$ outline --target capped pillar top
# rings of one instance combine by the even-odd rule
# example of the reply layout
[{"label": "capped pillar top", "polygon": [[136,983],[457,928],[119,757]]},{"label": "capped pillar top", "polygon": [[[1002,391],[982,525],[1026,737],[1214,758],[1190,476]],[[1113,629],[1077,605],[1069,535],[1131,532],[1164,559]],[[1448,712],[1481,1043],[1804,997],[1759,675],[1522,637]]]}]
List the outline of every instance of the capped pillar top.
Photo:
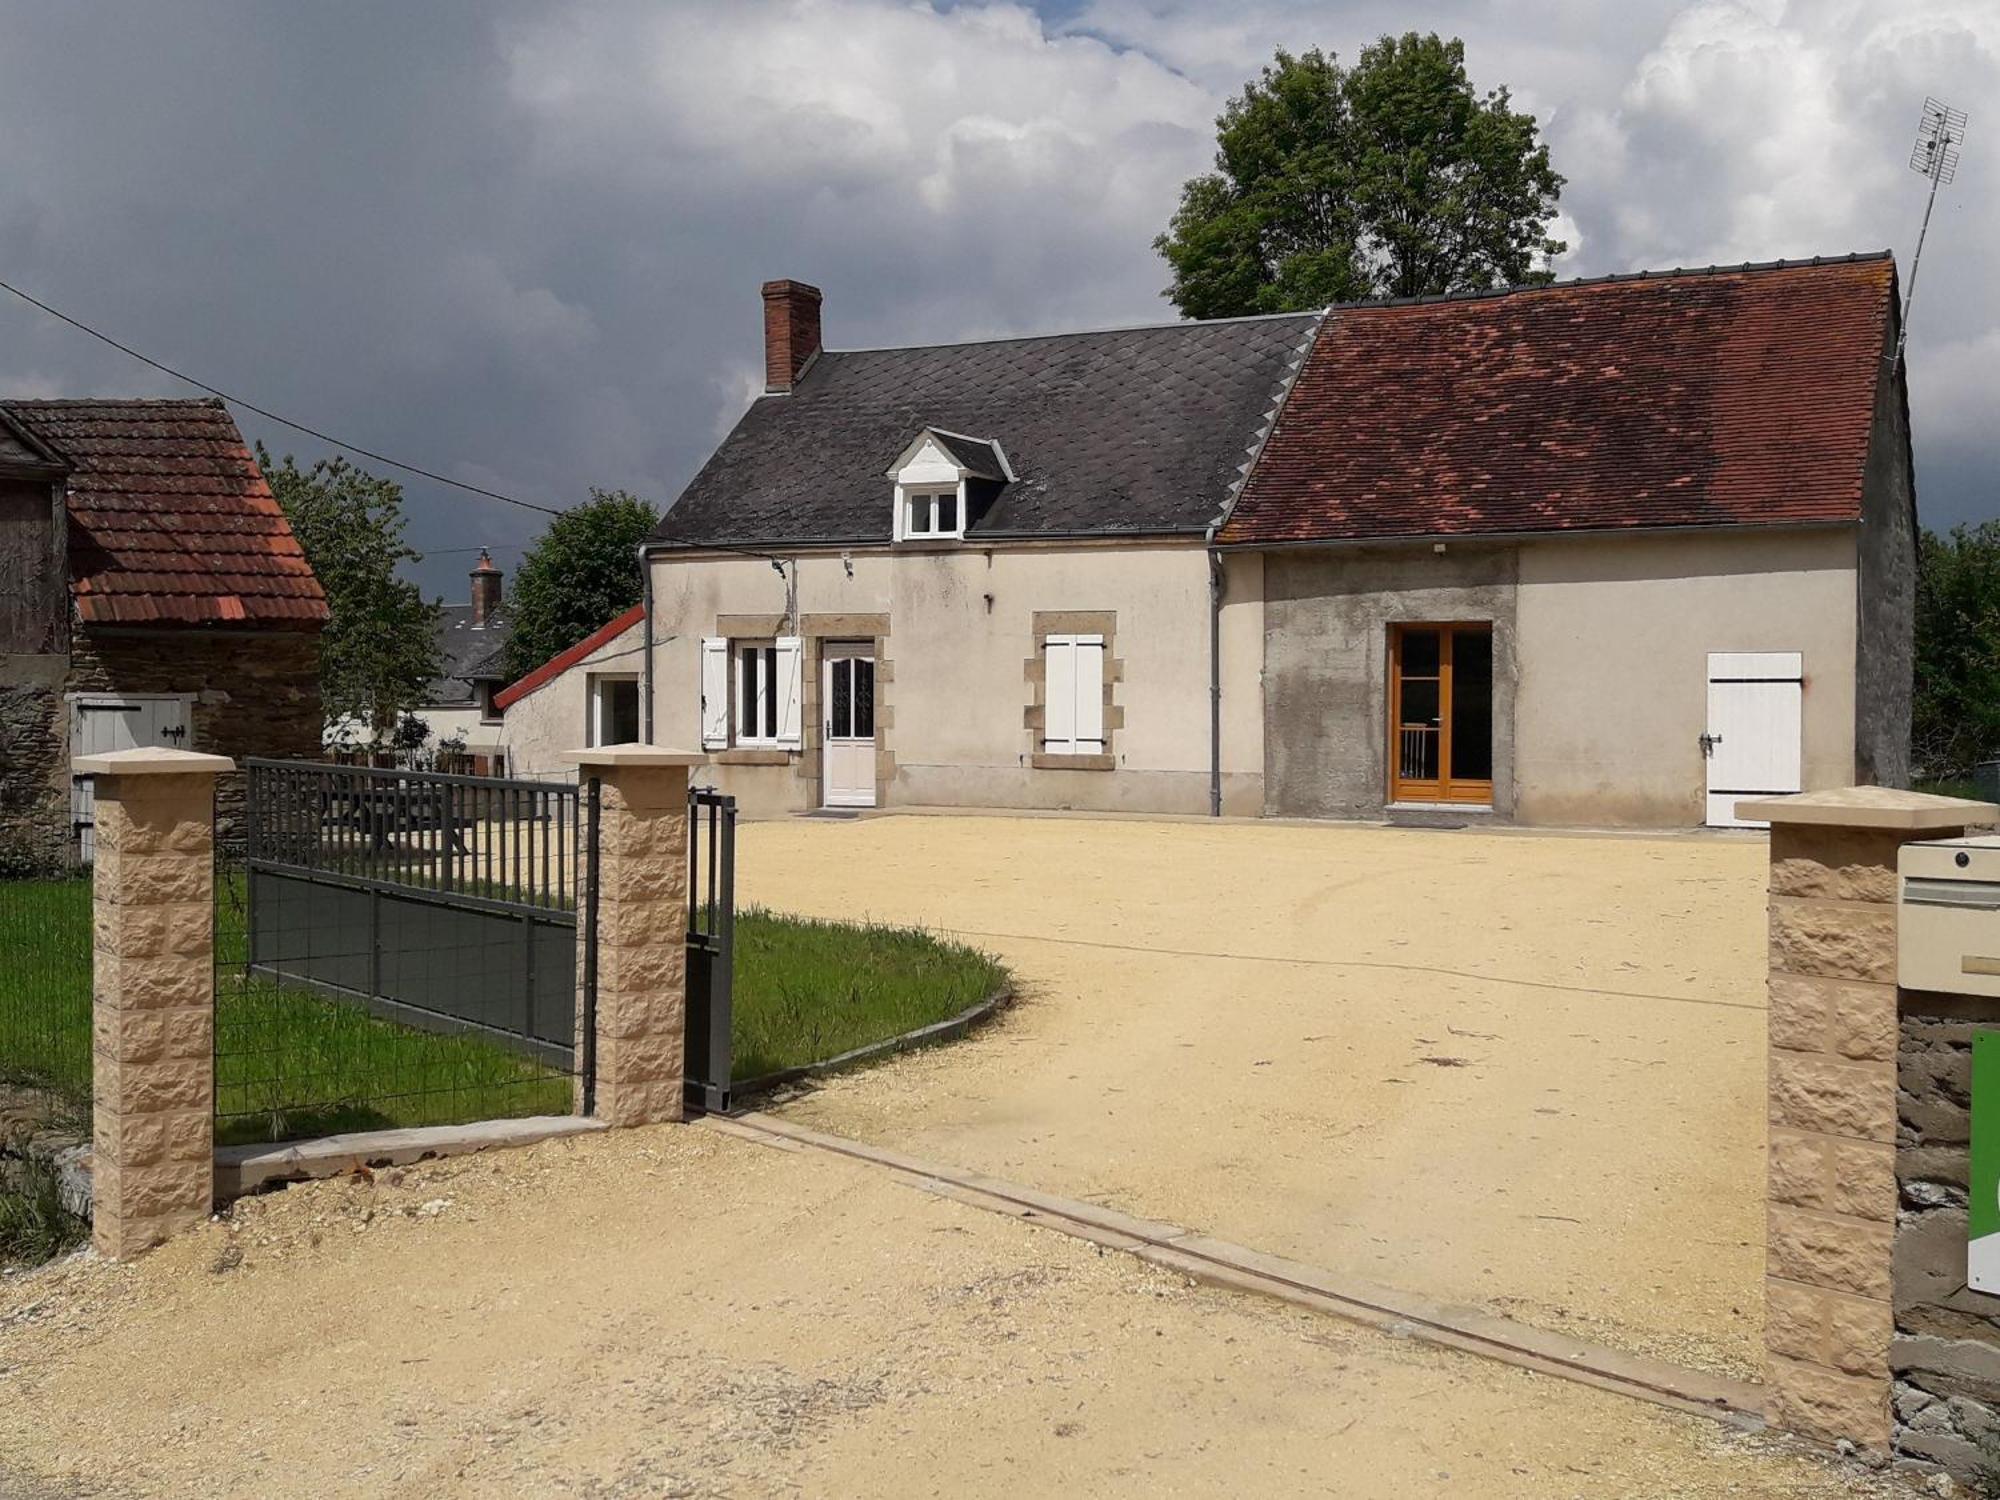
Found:
[{"label": "capped pillar top", "polygon": [[674,750],[669,748],[634,742],[566,751],[563,758],[581,767],[627,768],[632,767],[691,767],[706,764],[710,759],[706,753]]},{"label": "capped pillar top", "polygon": [[2000,822],[2000,805],[1932,794],[1874,786],[1854,786],[1773,797],[1750,799],[1736,803],[1737,817],[1779,825],[1841,827],[1907,833],[1937,832]]},{"label": "capped pillar top", "polygon": [[78,757],[72,762],[74,771],[90,775],[223,774],[235,770],[235,763],[230,757],[163,747],[139,747]]}]

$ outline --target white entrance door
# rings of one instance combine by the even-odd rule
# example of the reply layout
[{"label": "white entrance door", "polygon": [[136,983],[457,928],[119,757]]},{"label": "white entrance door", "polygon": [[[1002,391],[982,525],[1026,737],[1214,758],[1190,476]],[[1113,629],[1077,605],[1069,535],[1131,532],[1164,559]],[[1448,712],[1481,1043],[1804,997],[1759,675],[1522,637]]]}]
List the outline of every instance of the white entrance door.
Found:
[{"label": "white entrance door", "polygon": [[829,807],[871,807],[875,805],[875,663],[872,643],[830,644],[824,648],[822,692],[823,739],[822,744],[823,804]]},{"label": "white entrance door", "polygon": [[[97,695],[77,695],[71,699],[71,758],[143,747],[192,748],[187,699],[179,696]],[[72,818],[79,860],[88,864],[94,857],[94,783],[91,777],[72,774]]]},{"label": "white entrance door", "polygon": [[1802,654],[1797,652],[1757,652],[1753,653],[1712,653],[1708,655],[1707,731],[1701,742],[1706,758],[1707,824],[1722,827],[1757,827],[1765,825],[1737,818],[1734,804],[1742,798],[1802,791]]}]

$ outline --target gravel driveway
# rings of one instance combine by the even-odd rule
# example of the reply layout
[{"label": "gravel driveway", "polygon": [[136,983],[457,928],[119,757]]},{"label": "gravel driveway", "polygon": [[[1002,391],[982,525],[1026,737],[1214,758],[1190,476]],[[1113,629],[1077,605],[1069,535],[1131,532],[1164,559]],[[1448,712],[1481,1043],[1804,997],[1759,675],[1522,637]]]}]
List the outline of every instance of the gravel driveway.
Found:
[{"label": "gravel driveway", "polygon": [[974,1040],[837,1081],[786,1108],[807,1123],[1066,1195],[1102,1201],[1258,1248],[1714,1371],[1754,1378],[1760,1357],[1764,1147],[1764,844],[1752,836],[1611,837],[1254,824],[906,815],[847,822],[789,821],[745,826],[737,859],[742,897],[784,910],[915,923],[961,933],[1005,956],[1026,983],[1026,1004]]},{"label": "gravel driveway", "polygon": [[627,1497],[1168,1495],[1401,1497],[1890,1496],[1907,1490],[1719,1424],[1254,1298],[1213,1291],[1085,1243],[917,1191],[870,1167],[742,1142],[701,1126],[621,1132],[288,1190],[256,1200],[126,1268],[84,1258],[0,1283],[0,1494],[174,1497]]}]

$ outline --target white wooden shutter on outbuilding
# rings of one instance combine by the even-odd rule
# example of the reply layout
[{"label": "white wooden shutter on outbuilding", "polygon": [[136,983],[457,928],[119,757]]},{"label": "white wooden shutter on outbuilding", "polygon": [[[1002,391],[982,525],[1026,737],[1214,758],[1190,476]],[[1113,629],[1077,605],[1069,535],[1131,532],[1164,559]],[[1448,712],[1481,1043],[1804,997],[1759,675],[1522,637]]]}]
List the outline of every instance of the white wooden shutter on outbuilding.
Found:
[{"label": "white wooden shutter on outbuilding", "polygon": [[781,636],[775,639],[775,680],[770,689],[778,694],[777,745],[788,748],[799,748],[802,743],[802,685],[803,647],[802,638]]},{"label": "white wooden shutter on outbuilding", "polygon": [[704,749],[725,749],[729,743],[729,644],[724,638],[702,638],[700,654],[700,720],[701,743]]}]

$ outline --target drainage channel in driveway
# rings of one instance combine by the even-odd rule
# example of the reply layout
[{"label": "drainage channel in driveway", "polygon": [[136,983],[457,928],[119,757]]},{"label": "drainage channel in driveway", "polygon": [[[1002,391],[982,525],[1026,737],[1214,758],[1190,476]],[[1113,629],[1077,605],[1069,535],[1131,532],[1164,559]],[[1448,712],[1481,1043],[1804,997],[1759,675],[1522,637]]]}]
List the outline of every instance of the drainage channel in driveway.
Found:
[{"label": "drainage channel in driveway", "polygon": [[1096,1243],[1213,1285],[1277,1299],[1377,1329],[1747,1428],[1762,1427],[1762,1387],[1652,1360],[1279,1257],[1275,1257],[1173,1225],[1148,1220],[811,1129],[768,1114],[750,1113],[732,1118],[706,1117],[704,1125],[779,1149],[822,1151],[889,1170],[927,1192]]}]

